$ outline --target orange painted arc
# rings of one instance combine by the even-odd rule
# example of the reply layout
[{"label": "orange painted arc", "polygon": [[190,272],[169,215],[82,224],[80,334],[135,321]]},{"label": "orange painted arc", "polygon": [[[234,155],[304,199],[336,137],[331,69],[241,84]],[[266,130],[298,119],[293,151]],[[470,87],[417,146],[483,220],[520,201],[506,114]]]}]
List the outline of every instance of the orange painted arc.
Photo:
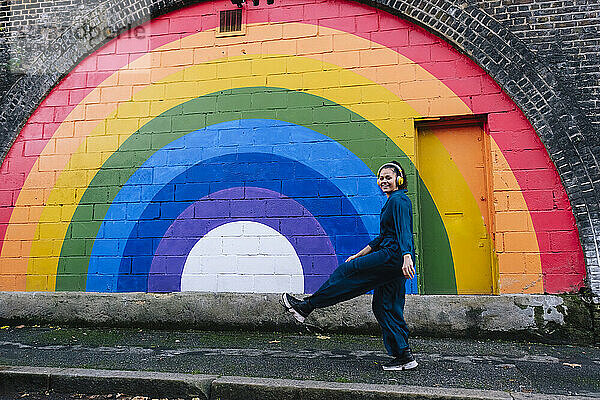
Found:
[{"label": "orange painted arc", "polygon": [[[107,126],[105,120],[93,119],[111,115],[119,103],[118,101],[101,104],[87,104],[87,100],[94,102],[97,96],[92,92],[83,101],[66,119],[56,132],[52,140],[58,154],[70,154],[82,141],[87,131],[96,136],[101,136],[106,132]],[[150,54],[135,61],[123,70],[139,70],[141,74],[151,74],[153,79],[169,77],[173,80],[173,71],[183,71],[183,67],[176,68],[163,65],[162,61],[165,56],[174,56],[173,51],[161,51],[168,48],[168,44],[154,51],[161,55],[159,59]],[[50,159],[44,151],[32,170],[32,176],[27,178],[24,188],[28,187],[28,182],[32,181],[42,161],[41,169],[52,169],[58,172],[65,166],[65,158],[57,159],[50,164],[46,161]],[[441,84],[437,89],[442,92],[430,93],[423,93],[424,97],[447,98],[449,106],[455,108],[459,112],[467,110],[466,105]],[[362,89],[357,81],[353,81],[354,94],[348,90],[336,93],[335,86],[324,90],[331,99],[339,103],[352,102],[357,89]],[[361,73],[376,79],[378,77],[385,82],[391,82],[387,75],[396,75],[397,71],[392,67],[383,72],[372,68],[358,68],[353,69],[359,77]],[[134,88],[133,95],[133,101],[144,102],[146,96],[152,98],[161,92],[162,88],[153,85],[156,92],[151,94],[149,90],[136,91],[140,86],[129,85]],[[206,39],[206,35],[214,35],[213,31],[199,33],[186,38],[185,47],[188,49],[200,44]],[[321,31],[345,36],[349,43],[356,43],[356,48],[365,49],[364,39],[338,31],[325,29]],[[111,88],[123,81],[118,72],[106,80],[94,91],[102,91],[106,88]],[[71,119],[78,118],[82,113],[80,109],[88,116],[92,118],[79,125],[75,131],[77,136],[71,137],[73,132]],[[380,120],[379,124],[384,126],[384,130],[389,132],[396,131],[402,126],[389,120]],[[232,45],[228,47],[229,54],[242,53],[245,45]],[[258,26],[251,31],[259,38],[269,26]],[[340,62],[344,68],[352,68],[357,66],[351,64],[347,57],[340,57]],[[47,204],[49,190],[39,190],[38,197]],[[393,90],[398,94],[399,90],[397,85],[383,82],[382,86],[389,90]],[[273,74],[268,76],[268,80],[277,81],[283,79],[284,75]],[[364,50],[358,50],[360,59],[368,59],[370,53]],[[367,95],[366,99],[360,98],[356,102],[369,101],[368,90],[363,90],[360,95]],[[29,205],[20,197],[16,207],[26,207]],[[89,157],[82,161],[90,163],[84,167],[93,167],[94,159]],[[401,57],[396,53],[373,43],[396,57]],[[23,248],[23,256],[30,255],[30,248]],[[418,108],[424,103],[416,101],[409,101]],[[305,50],[310,53],[310,42],[305,41]],[[203,54],[203,59],[211,60],[210,50],[207,54]],[[11,224],[7,233],[6,239],[11,240]],[[305,24],[298,24],[298,29],[309,29]],[[148,118],[138,120],[138,125],[143,124]],[[275,62],[280,62],[275,55],[269,55],[268,58],[275,57]],[[55,182],[49,181],[47,188],[52,187]],[[337,57],[333,54],[326,56],[330,59]],[[119,85],[125,92],[127,86]],[[318,37],[312,44],[317,45]],[[404,60],[402,66],[409,60]],[[422,74],[428,74],[423,69]],[[33,225],[36,221],[30,221]]]}]

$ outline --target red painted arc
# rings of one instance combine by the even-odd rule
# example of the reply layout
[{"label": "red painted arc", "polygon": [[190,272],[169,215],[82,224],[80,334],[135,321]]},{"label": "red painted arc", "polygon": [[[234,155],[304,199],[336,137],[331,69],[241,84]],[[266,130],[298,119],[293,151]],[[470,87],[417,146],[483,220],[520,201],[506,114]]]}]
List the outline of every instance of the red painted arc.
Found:
[{"label": "red painted arc", "polygon": [[[543,145],[522,113],[496,83],[469,58],[458,53],[448,44],[422,28],[375,8],[346,0],[321,2],[314,0],[314,5],[305,4],[292,3],[270,8],[266,6],[253,7],[247,14],[247,24],[274,22],[297,22],[322,26],[350,33],[387,47],[414,61],[442,82],[466,103],[473,112],[490,114],[489,125],[490,131],[510,166],[523,192],[527,204],[535,209],[536,195],[530,188],[536,188],[527,166],[521,166],[523,156],[518,150],[525,145],[539,153],[537,157],[551,169],[539,169],[540,180],[553,180],[551,187],[560,203],[568,204],[566,193]],[[0,181],[5,189],[11,189],[0,194],[0,219],[0,238],[4,236],[12,210],[12,205],[39,155],[60,124],[79,102],[101,82],[126,65],[150,51],[174,40],[216,27],[218,18],[200,18],[217,10],[231,7],[229,0],[202,3],[164,15],[142,25],[146,36],[143,40],[127,32],[96,51],[75,67],[45,99],[31,116],[7,155],[0,169]],[[543,265],[550,260],[551,250],[548,221],[545,214],[533,211],[531,215],[538,239]],[[577,236],[573,214],[569,211],[558,224],[573,226],[573,236]],[[583,254],[579,242],[574,241],[572,253]],[[35,140],[35,147],[25,149],[25,141]],[[77,89],[69,91],[69,97],[65,97],[65,89]]]}]

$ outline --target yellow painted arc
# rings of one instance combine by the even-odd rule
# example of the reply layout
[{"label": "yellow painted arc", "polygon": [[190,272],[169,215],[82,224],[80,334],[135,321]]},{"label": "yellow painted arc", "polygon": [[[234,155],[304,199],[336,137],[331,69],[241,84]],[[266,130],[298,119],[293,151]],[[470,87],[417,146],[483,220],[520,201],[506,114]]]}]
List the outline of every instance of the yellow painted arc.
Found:
[{"label": "yellow painted arc", "polygon": [[[140,92],[141,84],[149,79],[154,82],[170,78],[172,82],[179,78],[172,73],[185,69],[183,65],[176,65],[182,53],[194,51],[194,59],[209,62],[221,58],[224,54],[241,56],[249,52],[271,52],[275,50],[287,55],[297,55],[321,58],[331,65],[341,66],[380,84],[398,96],[404,95],[405,99],[420,115],[453,114],[470,114],[470,110],[463,101],[427,71],[402,55],[381,45],[342,31],[321,27],[318,36],[311,36],[311,25],[286,23],[299,38],[285,38],[277,41],[259,43],[277,24],[267,25],[261,24],[249,25],[243,43],[230,37],[226,47],[203,48],[204,43],[215,43],[215,31],[205,31],[165,45],[136,60],[108,78],[84,98],[59,127],[40,157],[46,161],[51,154],[71,154],[81,142],[82,138],[92,130],[94,135],[102,135],[105,128],[103,121],[129,94],[133,94],[133,101],[141,101],[164,94],[162,86],[154,86],[154,94],[149,91]],[[331,86],[322,89],[322,96],[333,100],[342,96],[348,102],[362,102],[366,108],[373,99],[369,97],[369,91],[363,92],[359,84],[340,93],[340,88]],[[255,59],[253,65],[267,70],[267,85],[279,86],[279,79],[289,79],[288,69],[282,74],[277,54],[263,54],[260,67]],[[5,236],[5,241],[21,241],[25,232],[29,231],[28,239],[32,237],[37,220],[33,217],[27,224],[16,229],[12,219]],[[27,189],[36,178],[37,171],[48,169],[60,173],[67,162],[57,158],[40,169],[39,158],[22,188]],[[412,130],[405,130],[403,125],[390,120],[380,120],[380,124],[389,132],[400,132],[396,139],[412,136]],[[336,40],[343,42],[347,51],[318,53],[325,37],[333,40],[334,34]],[[149,119],[132,117],[126,120],[127,127],[137,129]],[[30,251],[31,242],[23,240],[22,257],[14,261],[18,263],[26,262]],[[26,197],[19,196],[15,208],[31,207]],[[40,190],[37,196],[43,204],[47,203],[50,190]],[[388,65],[381,67],[372,67],[382,62],[385,58]],[[414,90],[415,83],[424,83],[418,90]],[[53,187],[55,182],[50,178],[47,188]],[[237,82],[241,77],[231,76],[232,82]]]},{"label": "yellow painted arc", "polygon": [[[47,204],[57,204],[69,197],[73,199],[70,209],[66,211],[60,221],[49,224],[40,222],[36,231],[42,241],[33,242],[28,267],[28,275],[49,275],[47,288],[34,288],[38,290],[53,290],[55,286],[55,278],[60,252],[40,245],[41,242],[63,240],[76,207],[94,175],[101,167],[103,162],[117,149],[120,144],[136,131],[134,123],[125,129],[127,119],[140,115],[140,110],[149,110],[145,117],[140,119],[140,124],[147,122],[164,112],[189,100],[218,91],[241,87],[268,85],[268,76],[258,74],[247,78],[215,80],[207,77],[207,70],[213,67],[214,63],[193,66],[165,78],[164,82],[159,82],[140,91],[138,96],[146,96],[158,87],[163,86],[165,97],[160,97],[143,102],[122,103],[110,114],[105,123],[94,129],[83,141],[68,163],[67,167],[60,175],[48,199]],[[386,89],[376,85],[371,81],[348,70],[308,58],[293,56],[279,56],[278,61],[299,71],[308,69],[311,81],[335,79],[341,87],[349,81],[364,87],[364,93],[381,101],[366,104],[356,103],[350,104],[345,101],[343,91],[329,99],[348,108],[370,121],[387,135],[408,155],[412,155],[412,142],[405,139],[402,134],[413,131],[412,119],[419,116],[410,106]],[[294,75],[290,75],[290,84],[280,77],[277,87],[293,90],[301,90],[318,96],[322,95],[322,89],[307,89],[303,83],[298,83]],[[253,60],[252,56],[237,57],[218,61],[228,68],[234,62]],[[88,170],[85,175],[72,173],[80,170]],[[105,126],[122,127],[117,129],[105,129]],[[46,219],[43,211],[40,221]],[[186,88],[185,92],[180,91],[182,87]],[[396,128],[390,132],[390,126]],[[29,285],[28,290],[35,289]],[[73,193],[73,187],[78,188]],[[107,146],[102,148],[103,143]]]}]

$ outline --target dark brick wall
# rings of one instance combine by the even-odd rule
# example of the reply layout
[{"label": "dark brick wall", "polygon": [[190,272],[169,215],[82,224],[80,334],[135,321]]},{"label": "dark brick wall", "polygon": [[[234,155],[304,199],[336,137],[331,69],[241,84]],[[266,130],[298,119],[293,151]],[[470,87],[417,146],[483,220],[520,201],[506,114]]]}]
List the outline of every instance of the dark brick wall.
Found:
[{"label": "dark brick wall", "polygon": [[[522,109],[533,125],[546,147],[560,174],[570,199],[578,225],[588,271],[588,284],[596,294],[600,294],[600,141],[598,137],[600,122],[599,102],[600,86],[600,3],[595,0],[363,0],[412,21],[440,36],[473,59],[497,81]],[[16,0],[1,3],[0,25],[0,154],[5,154],[20,128],[48,91],[80,60],[116,33],[170,10],[185,6],[189,0],[108,0],[104,2],[85,0],[37,1]]]},{"label": "dark brick wall", "polygon": [[596,0],[477,0],[475,3],[521,40],[532,52],[555,71],[566,91],[576,100],[578,105],[596,131],[600,128],[600,46],[600,2]]},{"label": "dark brick wall", "polygon": [[[101,19],[107,3],[97,0],[65,0],[47,1],[25,0],[14,0],[2,3],[2,11],[0,11],[1,37],[0,56],[0,69],[3,73],[0,83],[0,97],[4,95],[21,75],[35,73],[35,63],[52,51],[50,42],[55,41],[63,36],[72,34],[83,42],[90,41],[97,44],[99,36],[106,36],[106,32],[99,32],[89,20],[91,10]],[[63,65],[59,72],[64,73],[68,72],[69,65]],[[106,14],[106,22],[111,22]]]}]

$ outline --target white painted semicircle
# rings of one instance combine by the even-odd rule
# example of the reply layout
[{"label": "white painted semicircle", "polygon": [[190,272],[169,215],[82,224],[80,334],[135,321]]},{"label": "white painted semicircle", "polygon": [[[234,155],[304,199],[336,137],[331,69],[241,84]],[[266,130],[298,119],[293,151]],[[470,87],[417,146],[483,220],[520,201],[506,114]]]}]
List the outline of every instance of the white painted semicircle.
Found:
[{"label": "white painted semicircle", "polygon": [[285,236],[269,226],[253,221],[237,221],[224,224],[210,231],[195,243],[186,260],[181,279],[181,291],[218,292],[275,293],[285,292],[304,293],[304,277],[301,263],[295,249]]}]

